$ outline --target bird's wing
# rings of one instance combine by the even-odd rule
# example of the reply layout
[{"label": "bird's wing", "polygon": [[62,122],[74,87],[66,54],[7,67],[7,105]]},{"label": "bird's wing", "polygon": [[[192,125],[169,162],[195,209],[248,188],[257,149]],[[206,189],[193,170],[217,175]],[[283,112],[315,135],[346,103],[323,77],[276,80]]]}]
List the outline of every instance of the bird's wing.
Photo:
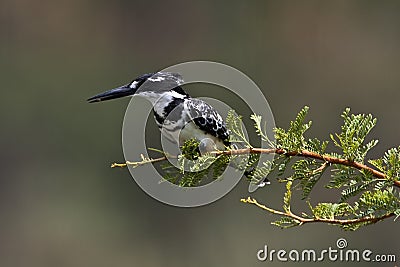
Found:
[{"label": "bird's wing", "polygon": [[190,118],[199,128],[207,133],[212,135],[222,140],[225,144],[229,144],[229,133],[227,129],[224,121],[218,112],[211,106],[202,100],[198,99],[191,98],[185,102],[186,107],[189,112]]}]

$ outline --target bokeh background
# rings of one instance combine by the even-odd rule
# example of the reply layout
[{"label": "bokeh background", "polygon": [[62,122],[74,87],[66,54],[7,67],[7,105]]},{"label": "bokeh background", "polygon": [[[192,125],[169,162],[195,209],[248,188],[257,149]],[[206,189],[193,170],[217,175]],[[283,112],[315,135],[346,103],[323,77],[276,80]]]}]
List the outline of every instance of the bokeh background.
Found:
[{"label": "bokeh background", "polygon": [[[110,169],[110,162],[123,161],[121,142],[121,126],[128,99],[95,105],[86,104],[85,99],[97,93],[129,81],[137,75],[158,70],[177,63],[195,60],[212,60],[230,65],[249,75],[263,91],[269,102],[278,126],[285,127],[303,105],[311,107],[309,118],[315,123],[309,135],[327,139],[328,133],[340,130],[340,114],[346,106],[356,112],[368,112],[379,118],[378,124],[372,135],[380,139],[380,143],[369,156],[378,158],[386,149],[399,145],[398,105],[400,94],[400,3],[396,1],[176,1],[100,1],[88,0],[52,1],[2,0],[0,4],[1,137],[0,222],[0,266],[263,266],[286,266],[287,262],[257,262],[256,252],[266,244],[272,249],[329,248],[341,237],[346,238],[351,248],[370,249],[377,253],[399,253],[399,224],[390,220],[352,232],[345,232],[333,226],[314,224],[282,231],[268,223],[277,218],[266,214],[254,207],[239,203],[239,199],[248,195],[245,180],[223,199],[204,207],[186,209],[164,205],[146,195],[134,182],[126,169]],[[273,185],[256,194],[260,201],[279,208],[283,186],[273,180]],[[315,201],[332,200],[332,196],[323,191],[313,195]],[[215,96],[224,101],[224,94],[217,91]],[[198,91],[190,91],[194,95],[205,95]],[[379,266],[395,266],[391,263]]]}]

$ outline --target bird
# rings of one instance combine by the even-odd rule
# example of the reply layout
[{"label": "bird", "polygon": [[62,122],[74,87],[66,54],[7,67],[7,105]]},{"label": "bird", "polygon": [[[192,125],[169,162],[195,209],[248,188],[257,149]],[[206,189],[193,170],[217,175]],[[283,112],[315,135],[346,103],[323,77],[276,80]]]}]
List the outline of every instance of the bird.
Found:
[{"label": "bird", "polygon": [[[193,98],[181,87],[184,82],[183,77],[178,73],[162,72],[144,74],[136,78],[129,83],[104,92],[91,97],[86,100],[90,103],[100,102],[125,97],[139,96],[149,101],[153,107],[153,113],[155,121],[162,134],[170,141],[181,146],[188,140],[193,139],[199,141],[199,150],[200,154],[230,148],[237,149],[239,144],[230,142],[230,132],[225,122],[216,109],[201,99]],[[250,193],[257,189],[270,183],[266,176],[256,185],[249,184]],[[249,178],[253,175],[254,169],[245,171],[244,175]]]},{"label": "bird", "polygon": [[181,87],[184,82],[183,78],[179,73],[165,72],[157,72],[144,74],[136,78],[129,83],[96,95],[86,100],[90,103],[100,102],[125,97],[139,96],[147,100],[152,104],[154,117],[156,123],[162,134],[170,141],[181,146],[188,140],[195,139],[200,143],[199,148],[200,152],[209,152],[217,150],[224,150],[230,145],[229,138],[230,135],[225,122],[216,109],[201,99],[193,98]]}]

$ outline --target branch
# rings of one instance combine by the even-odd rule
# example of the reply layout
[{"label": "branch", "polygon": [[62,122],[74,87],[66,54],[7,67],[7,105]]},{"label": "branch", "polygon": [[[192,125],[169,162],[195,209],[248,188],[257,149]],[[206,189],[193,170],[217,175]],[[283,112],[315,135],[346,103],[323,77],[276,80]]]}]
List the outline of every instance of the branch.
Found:
[{"label": "branch", "polygon": [[380,178],[386,178],[385,174],[374,169],[361,163],[356,162],[345,159],[337,158],[325,155],[321,155],[317,153],[305,150],[298,151],[291,151],[287,152],[283,149],[277,149],[249,148],[242,149],[227,151],[219,151],[214,154],[218,154],[216,155],[222,154],[229,155],[252,154],[276,154],[290,156],[298,156],[302,157],[311,158],[324,161],[333,164],[337,164],[349,166],[361,170],[365,170],[371,172],[375,177]]},{"label": "branch", "polygon": [[[154,150],[162,154],[159,158],[149,158],[141,155],[141,161],[120,163],[114,163],[111,167],[136,167],[150,163],[162,162],[171,158],[177,158],[181,166],[168,173],[169,180],[179,181],[180,186],[196,186],[206,177],[213,175],[216,179],[222,174],[233,155],[244,155],[248,157],[248,161],[240,161],[236,167],[245,171],[247,177],[261,186],[260,181],[264,181],[271,172],[276,170],[278,176],[283,176],[289,165],[293,172],[286,178],[279,181],[286,181],[286,192],[283,199],[283,210],[276,210],[259,203],[254,198],[241,199],[245,203],[252,204],[270,213],[281,216],[280,220],[273,223],[278,226],[288,227],[310,223],[319,222],[338,225],[347,230],[354,230],[364,225],[374,223],[393,216],[400,217],[400,197],[398,189],[400,188],[400,147],[390,149],[380,158],[368,161],[369,165],[364,164],[367,152],[377,144],[377,140],[365,141],[368,134],[376,124],[376,119],[370,114],[351,114],[348,107],[342,114],[344,123],[341,127],[341,134],[330,135],[334,145],[341,149],[342,155],[325,153],[329,141],[321,141],[317,138],[307,139],[304,134],[311,127],[311,121],[305,123],[308,107],[304,107],[290,124],[289,129],[274,128],[275,140],[271,142],[266,134],[266,127],[262,128],[262,117],[255,114],[251,116],[258,135],[269,144],[269,148],[252,148],[243,132],[242,123],[242,117],[235,115],[234,111],[230,111],[226,119],[227,127],[231,130],[230,141],[248,144],[247,148],[230,150],[214,151],[202,156],[199,151],[199,142],[194,139],[188,140],[181,147],[181,155],[173,156],[159,150]],[[333,165],[330,183],[325,187],[338,189],[342,188],[340,201],[331,203],[320,203],[313,208],[308,201],[312,216],[303,213],[299,215],[294,214],[290,209],[292,181],[295,181],[295,186],[301,186],[303,200],[309,197],[311,191],[327,169]],[[195,172],[183,172],[182,167],[187,163],[184,159],[201,159],[193,165]],[[260,161],[259,154],[276,154],[280,156],[256,166]],[[357,201],[352,205],[344,201],[357,196]],[[206,160],[212,164],[205,167],[206,172],[197,170],[202,168]],[[296,162],[290,162],[294,157]]]},{"label": "branch", "polygon": [[167,160],[169,158],[176,158],[176,157],[171,155],[165,156],[158,158],[153,159],[144,157],[144,156],[145,155],[141,154],[142,161],[130,162],[132,161],[127,161],[124,163],[113,163],[111,164],[111,168],[119,167],[121,168],[129,166],[131,166],[134,168],[139,167],[139,166],[151,163],[159,162]]},{"label": "branch", "polygon": [[244,203],[252,204],[256,206],[273,214],[289,217],[299,222],[299,226],[308,223],[314,223],[319,222],[333,224],[342,225],[346,225],[362,223],[374,223],[396,215],[393,212],[383,215],[379,217],[365,217],[353,219],[336,219],[314,218],[305,218],[292,213],[290,210],[286,212],[275,210],[257,202],[257,200],[249,197],[246,199],[239,200]]},{"label": "branch", "polygon": [[[296,156],[315,159],[327,162],[331,164],[336,164],[348,166],[355,168],[359,170],[364,170],[370,172],[374,177],[384,179],[388,179],[384,173],[370,167],[364,164],[346,159],[338,158],[326,155],[321,155],[317,153],[305,150],[297,151],[290,151],[288,152],[283,149],[279,149],[271,148],[267,149],[261,148],[245,148],[247,149],[242,149],[226,151],[219,151],[214,154],[220,155],[221,154],[228,155],[253,154],[277,154],[289,156]],[[393,185],[400,188],[400,180],[393,181]]]},{"label": "branch", "polygon": [[[255,154],[276,154],[290,156],[295,156],[315,159],[320,160],[326,162],[330,164],[336,164],[348,166],[355,168],[359,170],[364,170],[371,173],[374,177],[382,179],[387,179],[385,174],[364,164],[346,159],[338,158],[326,155],[321,155],[317,153],[305,150],[297,151],[290,151],[288,152],[283,149],[269,148],[246,148],[244,149],[231,150],[219,151],[211,152],[211,154],[218,155],[232,155]],[[137,167],[145,164],[163,161],[169,158],[177,158],[177,156],[170,155],[166,155],[162,157],[153,159],[147,158],[141,155],[143,161],[133,162],[127,161],[124,163],[113,163],[111,166],[112,168],[117,167],[125,167],[129,165],[133,167]],[[393,185],[400,188],[400,180],[395,180],[397,181],[393,181]]]}]

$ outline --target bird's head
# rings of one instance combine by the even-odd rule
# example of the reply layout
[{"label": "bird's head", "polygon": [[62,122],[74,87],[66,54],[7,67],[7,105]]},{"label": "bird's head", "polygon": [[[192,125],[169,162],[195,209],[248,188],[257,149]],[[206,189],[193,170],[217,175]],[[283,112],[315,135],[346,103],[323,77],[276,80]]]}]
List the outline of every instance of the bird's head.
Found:
[{"label": "bird's head", "polygon": [[180,74],[176,73],[164,72],[158,72],[156,73],[152,73],[144,74],[135,79],[131,82],[125,85],[112,89],[89,98],[86,100],[90,103],[97,102],[129,96],[138,95],[148,96],[151,95],[158,95],[176,88],[184,82]]}]

